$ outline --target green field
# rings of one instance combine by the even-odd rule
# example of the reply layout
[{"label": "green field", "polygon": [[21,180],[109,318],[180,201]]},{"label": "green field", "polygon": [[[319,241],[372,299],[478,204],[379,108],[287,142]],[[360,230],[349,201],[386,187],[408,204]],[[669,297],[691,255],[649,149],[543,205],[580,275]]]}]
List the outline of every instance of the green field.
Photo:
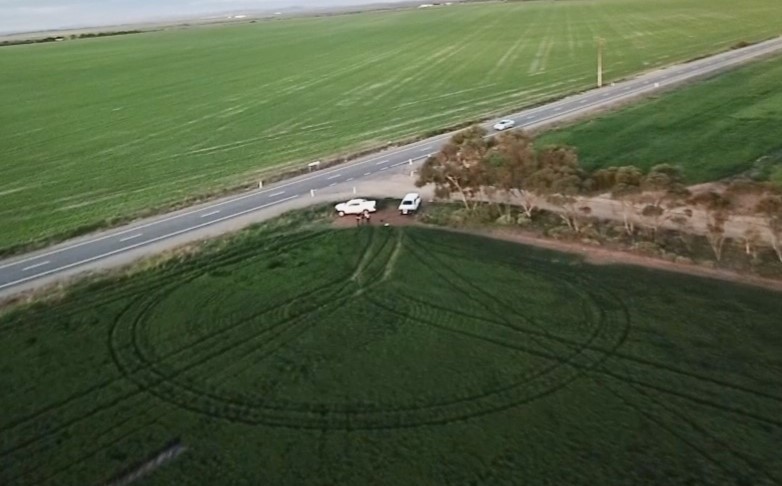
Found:
[{"label": "green field", "polygon": [[212,243],[196,256],[176,259],[121,279],[81,285],[64,300],[0,317],[0,408],[0,484],[98,484],[176,437],[188,449],[177,459],[154,472],[144,484],[386,484],[600,484],[775,484],[782,480],[782,374],[779,294],[750,288],[626,267],[592,266],[570,256],[477,237],[417,228],[303,229],[271,224],[238,235],[232,244]]},{"label": "green field", "polygon": [[779,83],[782,78],[782,58],[773,58],[661,96],[654,100],[544,135],[540,140],[540,144],[563,143],[577,147],[581,162],[589,169],[632,164],[648,169],[657,164],[669,163],[681,166],[689,182],[713,181],[743,173],[756,172],[764,178],[774,174],[777,166],[782,167],[782,137],[779,130],[782,125],[782,90]]},{"label": "green field", "polygon": [[163,31],[149,34],[0,48],[0,221],[0,250],[25,243],[63,237],[115,218],[137,214],[240,183],[255,183],[260,173],[285,164],[299,163],[407,137],[590,86],[595,77],[595,35],[606,38],[606,80],[724,49],[742,41],[754,41],[778,34],[782,5],[778,0],[581,0],[449,6],[442,8],[262,22],[242,25]]}]

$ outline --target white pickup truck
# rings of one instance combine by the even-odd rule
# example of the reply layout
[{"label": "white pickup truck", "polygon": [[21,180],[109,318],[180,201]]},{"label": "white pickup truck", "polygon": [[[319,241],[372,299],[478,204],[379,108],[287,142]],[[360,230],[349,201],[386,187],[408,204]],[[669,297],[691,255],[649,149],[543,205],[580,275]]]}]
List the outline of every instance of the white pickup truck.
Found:
[{"label": "white pickup truck", "polygon": [[421,204],[421,196],[417,193],[409,193],[404,196],[398,208],[401,214],[405,215],[417,212]]},{"label": "white pickup truck", "polygon": [[352,199],[346,202],[335,205],[335,209],[340,216],[351,214],[361,214],[365,212],[372,213],[376,211],[376,201],[358,198],[356,199]]}]

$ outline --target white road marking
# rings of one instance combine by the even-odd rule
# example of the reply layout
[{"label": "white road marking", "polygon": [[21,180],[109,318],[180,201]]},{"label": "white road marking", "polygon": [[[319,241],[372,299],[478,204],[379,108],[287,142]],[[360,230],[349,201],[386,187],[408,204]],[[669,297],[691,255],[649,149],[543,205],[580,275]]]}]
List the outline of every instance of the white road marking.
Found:
[{"label": "white road marking", "polygon": [[144,234],[142,233],[136,233],[138,234],[131,235],[120,239],[119,241],[122,242],[128,241],[142,236]]},{"label": "white road marking", "polygon": [[368,172],[364,173],[364,176],[368,176],[372,174],[371,172]]},{"label": "white road marking", "polygon": [[431,147],[431,145],[429,145],[425,147],[419,149],[419,151],[423,152],[429,150]]},{"label": "white road marking", "polygon": [[332,183],[327,187],[331,187],[336,185],[336,183]]},{"label": "white road marking", "polygon": [[390,167],[384,167],[380,168],[380,171],[384,171],[388,169]]},{"label": "white road marking", "polygon": [[563,108],[561,107],[557,106],[559,107],[554,107],[553,110],[555,112],[557,112],[561,110]]},{"label": "white road marking", "polygon": [[330,176],[325,179],[330,180],[340,177],[341,174],[336,174],[331,176]]},{"label": "white road marking", "polygon": [[266,208],[273,205],[278,204],[297,198],[299,195],[294,195],[275,202],[268,203],[229,215],[220,218],[164,235],[126,247],[114,250],[82,260],[49,270],[4,284],[0,285],[0,289],[10,287],[28,281],[91,262],[119,253],[123,252],[158,241],[185,233],[229,219]]},{"label": "white road marking", "polygon": [[285,191],[279,191],[268,195],[267,197],[272,198],[270,197],[275,197],[280,195],[285,194]]},{"label": "white road marking", "polygon": [[377,161],[375,165],[381,165],[390,161],[387,159],[383,160],[382,160],[378,162]]},{"label": "white road marking", "polygon": [[214,210],[214,211],[209,212],[201,215],[201,218],[209,217],[210,216],[217,214],[221,211],[217,210]]},{"label": "white road marking", "polygon": [[346,182],[349,182],[354,180],[355,179],[351,177],[351,178],[346,179]]},{"label": "white road marking", "polygon": [[48,260],[42,262],[28,266],[22,269],[22,271],[26,271],[46,265],[50,263],[50,261]]}]

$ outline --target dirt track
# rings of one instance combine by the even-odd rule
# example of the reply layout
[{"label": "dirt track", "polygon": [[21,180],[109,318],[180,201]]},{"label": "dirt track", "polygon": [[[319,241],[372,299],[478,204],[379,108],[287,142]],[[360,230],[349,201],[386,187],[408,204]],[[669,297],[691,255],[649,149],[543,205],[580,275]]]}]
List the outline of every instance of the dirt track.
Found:
[{"label": "dirt track", "polygon": [[691,264],[672,262],[656,258],[639,255],[624,251],[602,248],[570,242],[566,242],[544,238],[517,231],[500,230],[492,231],[474,231],[448,230],[453,231],[486,236],[507,241],[569,253],[583,255],[588,263],[600,265],[614,264],[640,266],[652,269],[673,272],[755,286],[782,292],[782,281],[745,274],[741,274],[727,270],[710,268]]},{"label": "dirt track", "polygon": [[[640,255],[631,252],[592,246],[578,243],[555,240],[534,235],[520,230],[502,229],[490,230],[446,228],[421,224],[417,219],[401,215],[392,208],[379,211],[372,216],[371,225],[381,225],[387,223],[392,226],[408,226],[413,225],[461,233],[477,235],[568,253],[582,255],[588,263],[599,265],[629,265],[695,276],[760,287],[776,291],[782,292],[782,281],[746,274],[742,274],[723,269],[710,268],[692,264],[672,262],[658,258]],[[354,227],[356,223],[355,217],[347,216],[342,218],[336,217],[333,222],[335,227],[344,228]]]}]

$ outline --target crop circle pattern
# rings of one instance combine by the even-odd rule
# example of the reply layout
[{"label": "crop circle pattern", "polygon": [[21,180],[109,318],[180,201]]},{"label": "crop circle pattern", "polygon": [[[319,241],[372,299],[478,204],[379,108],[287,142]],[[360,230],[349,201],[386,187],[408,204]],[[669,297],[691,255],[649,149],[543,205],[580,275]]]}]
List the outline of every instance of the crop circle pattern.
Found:
[{"label": "crop circle pattern", "polygon": [[[577,337],[552,333],[519,307],[485,291],[440,258],[451,250],[457,259],[459,249],[424,241],[400,231],[375,231],[365,249],[360,262],[381,261],[376,274],[356,290],[356,277],[361,268],[317,285],[277,306],[218,320],[211,330],[182,347],[162,354],[155,349],[153,329],[166,324],[155,320],[155,311],[175,293],[181,293],[202,274],[174,278],[135,299],[116,320],[110,336],[111,355],[125,377],[147,392],[171,404],[204,415],[240,423],[310,429],[382,429],[425,426],[463,420],[528,403],[564,388],[608,359],[626,339],[630,323],[627,310],[619,299],[580,271],[552,272],[552,267],[530,259],[519,271],[539,282],[562,289],[569,303],[580,312]],[[328,315],[334,315],[354,299],[364,299],[377,310],[445,334],[451,334],[541,358],[547,364],[523,369],[511,379],[463,394],[429,397],[427,402],[381,404],[282,401],[198,381],[192,371],[209,367],[212,360],[252,353],[259,361],[276,353],[281,341],[319,330],[315,324]],[[397,291],[393,302],[383,298],[384,292],[370,292],[368,288],[383,280],[402,246],[406,257],[414,259],[421,269],[444,283],[459,300],[486,310],[477,316],[453,306],[422,300],[412,293]],[[485,332],[453,324],[461,319],[479,324]],[[492,331],[499,328],[509,339],[500,339]],[[215,305],[206,299],[193,305]],[[516,262],[503,262],[506,270]],[[217,294],[212,297],[217,303],[223,296]],[[230,275],[224,277],[228,286],[232,281]]]}]

